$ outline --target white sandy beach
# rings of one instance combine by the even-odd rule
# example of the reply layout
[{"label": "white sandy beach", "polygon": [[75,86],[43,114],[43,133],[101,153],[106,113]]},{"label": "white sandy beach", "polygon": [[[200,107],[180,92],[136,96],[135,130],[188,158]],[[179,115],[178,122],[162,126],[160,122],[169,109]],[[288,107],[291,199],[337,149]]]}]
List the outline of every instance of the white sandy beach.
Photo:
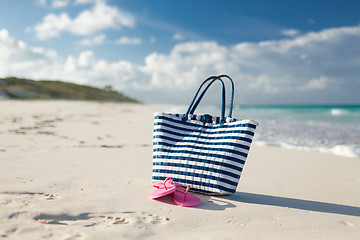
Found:
[{"label": "white sandy beach", "polygon": [[16,101],[2,100],[0,104],[0,239],[185,239],[360,239],[360,159],[343,157],[322,153],[252,145],[236,194],[225,197],[216,197],[196,194],[203,202],[198,208],[184,208],[173,204],[170,196],[159,201],[151,200],[149,196],[153,189],[151,184],[153,112],[164,110],[167,106],[65,101]]}]

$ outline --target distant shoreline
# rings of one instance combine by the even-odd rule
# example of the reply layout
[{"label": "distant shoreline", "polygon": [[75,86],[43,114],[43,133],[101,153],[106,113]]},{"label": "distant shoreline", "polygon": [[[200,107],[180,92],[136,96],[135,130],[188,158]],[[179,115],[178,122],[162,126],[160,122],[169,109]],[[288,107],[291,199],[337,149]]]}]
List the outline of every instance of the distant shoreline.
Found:
[{"label": "distant shoreline", "polygon": [[41,80],[40,81],[28,79],[12,77],[5,78],[0,78],[0,99],[11,99],[32,100],[36,99],[41,100],[57,99],[70,100],[89,100],[100,101],[140,103],[138,100],[130,97],[113,89],[112,85],[107,85],[102,89],[90,86],[76,84],[68,82],[59,81]]}]

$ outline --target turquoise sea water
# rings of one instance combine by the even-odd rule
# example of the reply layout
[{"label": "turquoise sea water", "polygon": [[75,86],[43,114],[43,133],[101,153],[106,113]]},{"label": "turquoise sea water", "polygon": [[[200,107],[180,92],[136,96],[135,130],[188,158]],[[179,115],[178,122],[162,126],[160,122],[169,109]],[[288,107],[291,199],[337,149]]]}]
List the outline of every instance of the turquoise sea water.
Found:
[{"label": "turquoise sea water", "polygon": [[244,118],[250,118],[258,121],[259,124],[254,141],[256,144],[275,145],[284,147],[322,151],[349,157],[360,157],[360,106],[335,106],[236,106],[234,110],[234,115]]},{"label": "turquoise sea water", "polygon": [[[259,124],[255,133],[254,143],[260,145],[272,145],[289,148],[294,148],[308,150],[315,150],[350,157],[360,157],[360,105],[352,106],[340,106],[335,105],[329,106],[245,106],[235,105],[233,112],[233,117],[237,118],[250,119],[257,121]],[[209,113],[213,115],[219,116],[220,112],[220,106],[200,106],[195,113]],[[184,106],[177,109],[181,113],[188,108]]]}]

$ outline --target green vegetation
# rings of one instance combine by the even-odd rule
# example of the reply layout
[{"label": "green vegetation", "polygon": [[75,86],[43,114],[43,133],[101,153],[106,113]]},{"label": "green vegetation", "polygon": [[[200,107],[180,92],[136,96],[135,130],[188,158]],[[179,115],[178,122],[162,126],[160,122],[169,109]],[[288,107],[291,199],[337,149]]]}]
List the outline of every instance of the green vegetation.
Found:
[{"label": "green vegetation", "polygon": [[114,90],[113,90],[112,86],[108,85],[103,89],[71,83],[59,81],[38,81],[13,77],[9,77],[7,78],[0,78],[0,95],[2,91],[6,97],[13,99],[55,99],[78,100],[112,101],[117,102],[138,102],[138,101]]}]

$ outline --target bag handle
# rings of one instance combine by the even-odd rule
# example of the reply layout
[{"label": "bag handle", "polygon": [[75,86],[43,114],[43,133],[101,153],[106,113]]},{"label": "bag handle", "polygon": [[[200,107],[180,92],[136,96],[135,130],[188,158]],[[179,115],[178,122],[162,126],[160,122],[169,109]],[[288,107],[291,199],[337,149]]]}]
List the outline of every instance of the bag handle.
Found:
[{"label": "bag handle", "polygon": [[[191,103],[188,109],[183,118],[183,121],[186,121],[191,110],[193,109],[192,113],[193,112],[195,111],[195,108],[193,108],[193,105],[200,91],[206,82],[207,82],[211,80],[213,81],[206,87],[206,91],[208,89],[213,82],[218,80],[221,81],[222,85],[222,99],[221,118],[221,126],[224,122],[225,124],[225,108],[226,102],[225,104],[226,99],[225,94],[225,85],[222,79],[217,76],[212,76],[208,78],[200,85],[200,86],[196,93],[194,98]],[[205,90],[202,92],[206,92]],[[198,102],[197,104],[199,104]]]},{"label": "bag handle", "polygon": [[[220,78],[221,78],[225,77],[229,79],[231,83],[232,89],[232,91],[230,105],[229,113],[228,117],[231,118],[232,118],[233,103],[234,95],[234,85],[233,81],[228,75],[223,74],[218,76]],[[213,81],[208,84],[208,85],[201,94],[193,107],[190,112],[190,114],[193,114],[195,110],[205,94],[207,90],[210,86],[215,80],[215,78]]]}]

